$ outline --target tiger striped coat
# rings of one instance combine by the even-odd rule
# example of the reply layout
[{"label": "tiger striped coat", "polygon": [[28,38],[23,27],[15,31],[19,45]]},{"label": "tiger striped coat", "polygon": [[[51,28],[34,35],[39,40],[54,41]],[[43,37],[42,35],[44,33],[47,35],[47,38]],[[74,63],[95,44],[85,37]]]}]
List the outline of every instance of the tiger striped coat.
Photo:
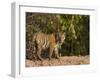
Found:
[{"label": "tiger striped coat", "polygon": [[59,58],[59,54],[58,50],[59,46],[61,46],[65,39],[65,33],[64,32],[62,33],[57,34],[59,35],[51,34],[46,34],[39,32],[37,33],[35,33],[33,37],[33,40],[34,50],[36,50],[35,53],[37,55],[40,60],[42,60],[41,54],[42,50],[49,49],[49,58],[50,60],[54,52],[56,58]]}]

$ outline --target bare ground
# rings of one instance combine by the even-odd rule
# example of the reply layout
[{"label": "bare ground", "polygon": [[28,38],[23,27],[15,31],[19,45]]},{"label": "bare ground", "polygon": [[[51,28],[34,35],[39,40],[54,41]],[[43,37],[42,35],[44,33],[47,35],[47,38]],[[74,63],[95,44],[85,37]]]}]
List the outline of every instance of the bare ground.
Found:
[{"label": "bare ground", "polygon": [[64,57],[60,57],[60,60],[58,59],[53,58],[52,60],[46,59],[42,60],[44,61],[36,60],[37,61],[26,59],[26,63],[25,61],[26,65],[24,66],[28,67],[32,67],[45,66],[53,66],[66,65],[75,65],[88,64],[90,63],[90,59],[89,56],[62,56]]}]

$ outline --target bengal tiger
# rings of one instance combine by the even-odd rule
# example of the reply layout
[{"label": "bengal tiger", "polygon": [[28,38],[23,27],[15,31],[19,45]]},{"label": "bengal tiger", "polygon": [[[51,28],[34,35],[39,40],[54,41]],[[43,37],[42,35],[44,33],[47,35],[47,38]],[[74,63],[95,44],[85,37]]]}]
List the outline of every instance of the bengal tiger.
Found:
[{"label": "bengal tiger", "polygon": [[34,50],[36,50],[35,54],[37,55],[40,60],[43,60],[41,56],[42,50],[50,49],[49,50],[49,59],[51,59],[54,52],[56,58],[60,59],[59,58],[59,51],[58,50],[60,46],[64,43],[65,37],[65,32],[61,32],[56,34],[51,33],[53,34],[46,34],[41,32],[37,32],[39,33],[35,33],[33,36],[33,37],[32,41],[33,39]]}]

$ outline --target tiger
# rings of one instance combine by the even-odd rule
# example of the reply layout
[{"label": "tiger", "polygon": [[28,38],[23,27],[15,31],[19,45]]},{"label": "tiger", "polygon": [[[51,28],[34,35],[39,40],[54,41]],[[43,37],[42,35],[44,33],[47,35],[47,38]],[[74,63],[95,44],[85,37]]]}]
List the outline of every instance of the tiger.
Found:
[{"label": "tiger", "polygon": [[41,56],[42,51],[48,49],[49,51],[49,59],[51,60],[53,54],[55,54],[55,57],[59,59],[59,50],[58,50],[63,43],[64,43],[65,37],[65,32],[61,32],[54,34],[55,33],[49,34],[47,34],[40,32],[36,33],[33,35],[32,43],[33,42],[34,47],[33,48],[35,49],[33,49],[35,53],[33,54],[37,55],[37,57],[41,60],[43,60]]}]

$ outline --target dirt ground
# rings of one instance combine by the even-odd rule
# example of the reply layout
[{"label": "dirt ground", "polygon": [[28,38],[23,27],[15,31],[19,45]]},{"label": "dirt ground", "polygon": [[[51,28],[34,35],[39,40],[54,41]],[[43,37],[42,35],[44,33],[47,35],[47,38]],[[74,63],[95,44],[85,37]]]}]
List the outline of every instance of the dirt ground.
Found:
[{"label": "dirt ground", "polygon": [[46,59],[45,59],[42,61],[39,60],[35,61],[26,59],[26,63],[25,61],[26,65],[24,66],[28,67],[32,67],[45,66],[54,66],[67,65],[75,65],[88,64],[90,63],[90,57],[88,56],[62,56],[64,57],[60,57],[60,60],[58,59],[53,58],[52,60]]}]

